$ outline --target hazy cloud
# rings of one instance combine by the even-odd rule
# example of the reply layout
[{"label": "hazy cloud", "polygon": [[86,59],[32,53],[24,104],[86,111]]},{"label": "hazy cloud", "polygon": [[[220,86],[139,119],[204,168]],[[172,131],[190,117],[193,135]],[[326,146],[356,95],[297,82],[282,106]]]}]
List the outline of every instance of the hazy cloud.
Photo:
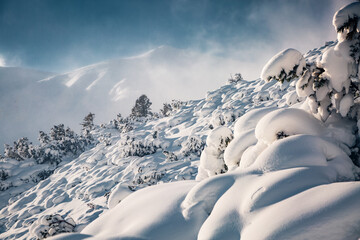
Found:
[{"label": "hazy cloud", "polygon": [[0,67],[5,67],[6,66],[6,62],[4,57],[1,55],[0,56]]}]

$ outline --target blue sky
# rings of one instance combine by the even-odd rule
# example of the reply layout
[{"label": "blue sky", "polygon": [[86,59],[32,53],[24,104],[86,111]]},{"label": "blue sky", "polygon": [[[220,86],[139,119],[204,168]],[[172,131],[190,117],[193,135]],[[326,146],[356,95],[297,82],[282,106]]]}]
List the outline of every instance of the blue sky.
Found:
[{"label": "blue sky", "polygon": [[89,64],[112,58],[136,55],[161,45],[168,45],[173,47],[191,49],[234,58],[239,58],[262,62],[275,53],[287,47],[292,47],[304,52],[311,48],[319,46],[328,40],[334,40],[336,35],[331,24],[332,16],[337,9],[352,0],[255,0],[251,1],[229,0],[107,0],[100,1],[88,0],[0,0],[0,54],[8,66],[21,66],[56,72],[66,71]]}]

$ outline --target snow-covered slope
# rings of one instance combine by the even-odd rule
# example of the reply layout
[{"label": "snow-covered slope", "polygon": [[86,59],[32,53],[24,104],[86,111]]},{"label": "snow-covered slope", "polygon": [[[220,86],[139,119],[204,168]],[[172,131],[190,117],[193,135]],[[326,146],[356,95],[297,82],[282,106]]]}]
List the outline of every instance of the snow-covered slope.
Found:
[{"label": "snow-covered slope", "polygon": [[[67,236],[72,239],[94,236],[98,239],[114,237],[134,237],[138,239],[166,239],[169,233],[178,232],[179,239],[209,238],[215,236],[228,239],[234,237],[238,239],[241,234],[245,239],[284,238],[288,239],[299,234],[298,229],[303,229],[302,236],[312,236],[327,237],[332,234],[335,240],[353,236],[353,230],[357,225],[360,218],[353,209],[358,209],[359,185],[354,180],[358,171],[346,154],[353,141],[352,129],[355,123],[334,119],[325,125],[301,109],[305,99],[297,96],[295,87],[296,81],[280,83],[275,81],[267,82],[260,80],[244,81],[225,85],[218,89],[207,93],[204,99],[184,102],[167,117],[129,122],[117,129],[113,122],[96,127],[92,134],[101,142],[69,163],[65,162],[48,178],[37,184],[31,182],[26,185],[27,191],[20,185],[15,184],[1,194],[2,201],[9,203],[0,211],[1,239],[31,239],[68,231],[83,232]],[[332,44],[312,51],[305,55],[307,62],[316,61]],[[221,138],[229,131],[231,143],[220,150]],[[221,174],[224,162],[229,173]],[[337,225],[343,226],[339,233]],[[330,222],[323,219],[336,219]],[[222,175],[215,177],[208,177],[217,174]],[[213,164],[220,159],[220,164]],[[239,225],[243,230],[240,234]]]},{"label": "snow-covered slope", "polygon": [[[17,139],[25,136],[35,141],[39,130],[47,131],[55,124],[63,123],[75,130],[79,131],[79,124],[86,114],[92,112],[96,114],[95,120],[100,123],[109,121],[119,113],[123,115],[128,115],[136,100],[141,94],[146,94],[153,103],[152,109],[157,111],[161,108],[163,103],[176,99],[188,100],[201,98],[204,91],[215,89],[222,85],[224,77],[236,72],[239,65],[237,61],[191,51],[162,46],[139,56],[112,60],[107,61],[83,67],[64,74],[32,74],[21,69],[12,69],[12,75],[7,68],[0,68],[1,90],[0,121],[1,150],[4,143],[11,143]],[[23,84],[25,80],[33,85]]]},{"label": "snow-covered slope", "polygon": [[[353,3],[334,14],[334,25],[339,34],[337,40],[304,55],[292,49],[283,51],[270,60],[263,70],[263,75],[269,82],[260,79],[255,81],[233,80],[216,90],[207,93],[204,99],[175,103],[169,116],[158,116],[118,119],[94,128],[91,133],[99,143],[70,162],[63,161],[50,177],[23,191],[26,180],[16,180],[16,166],[8,157],[1,160],[2,181],[8,184],[0,197],[8,203],[0,212],[0,239],[32,239],[56,236],[52,239],[272,239],[358,239],[360,235],[360,167],[360,141],[359,60],[360,28],[358,24],[360,3]],[[96,73],[99,79],[106,75],[90,69],[46,79],[43,83],[58,82],[69,88],[79,85],[79,89],[93,89],[101,80],[87,82],[83,75]],[[143,59],[153,55],[154,51],[139,58]],[[4,170],[10,174],[4,176]],[[57,235],[67,232],[75,233]]]},{"label": "snow-covered slope", "polygon": [[[179,110],[175,110],[171,116],[144,122],[136,122],[132,125],[134,129],[128,132],[120,132],[110,123],[93,131],[96,136],[107,136],[109,145],[101,143],[71,162],[57,169],[53,175],[28,191],[13,197],[9,200],[10,205],[1,210],[2,227],[3,231],[0,238],[19,239],[24,239],[39,231],[40,224],[44,228],[37,220],[43,215],[59,214],[66,218],[71,217],[77,225],[76,230],[79,231],[104,212],[108,211],[108,207],[113,207],[122,199],[130,193],[146,186],[164,182],[191,180],[195,179],[200,158],[201,151],[204,147],[207,135],[215,128],[222,125],[233,127],[235,120],[244,113],[256,107],[286,106],[297,102],[294,84],[281,85],[274,82],[266,83],[260,79],[252,82],[242,81],[237,84],[226,85],[215,91],[208,92],[205,99],[185,102]],[[141,149],[155,149],[143,157],[133,156],[128,156],[130,150],[137,147]],[[10,189],[6,191],[16,191]],[[30,225],[32,230],[29,232]]]}]

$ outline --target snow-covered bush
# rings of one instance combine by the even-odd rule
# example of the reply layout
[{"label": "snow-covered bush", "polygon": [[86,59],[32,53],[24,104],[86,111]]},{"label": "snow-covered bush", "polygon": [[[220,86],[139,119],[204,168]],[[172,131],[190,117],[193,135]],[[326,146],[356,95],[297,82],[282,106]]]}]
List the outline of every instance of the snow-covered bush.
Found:
[{"label": "snow-covered bush", "polygon": [[244,80],[241,74],[242,73],[235,73],[234,77],[232,76],[228,79],[228,83],[231,84],[236,84]]},{"label": "snow-covered bush", "polygon": [[4,169],[0,169],[0,179],[1,181],[6,180],[9,176],[9,175]]},{"label": "snow-covered bush", "polygon": [[161,115],[165,117],[169,116],[172,110],[172,108],[170,104],[166,103],[165,104],[164,102],[163,107],[160,111]]},{"label": "snow-covered bush", "polygon": [[99,138],[99,142],[102,143],[104,143],[106,147],[107,146],[110,146],[111,144],[111,133],[107,133],[105,134],[101,134]]},{"label": "snow-covered bush", "polygon": [[233,138],[233,133],[228,127],[220,126],[212,131],[208,136],[206,141],[206,145],[200,156],[200,164],[198,170],[198,174],[196,178],[197,180],[201,180],[206,178],[212,176],[223,173],[225,173],[228,169],[224,161],[224,151]]},{"label": "snow-covered bush", "polygon": [[290,48],[282,51],[277,54],[270,59],[267,63],[262,70],[261,74],[261,78],[268,81],[274,79],[282,83],[286,80],[288,82],[297,77],[301,75],[306,65],[305,59],[301,53],[294,49]]},{"label": "snow-covered bush", "polygon": [[165,150],[164,149],[163,153],[165,156],[167,161],[171,162],[175,161],[179,160],[178,159],[177,155],[173,152]]},{"label": "snow-covered bush", "polygon": [[41,217],[31,225],[31,229],[30,230],[33,236],[37,238],[38,239],[42,239],[56,235],[62,233],[66,233],[73,232],[75,231],[75,227],[76,225],[73,219],[69,217],[69,218],[65,219],[61,216],[58,214],[54,214],[52,215],[45,215]]},{"label": "snow-covered bush", "polygon": [[193,154],[198,157],[200,157],[201,153],[203,150],[205,146],[205,144],[201,139],[199,136],[193,135],[191,136],[189,136],[182,144],[181,152],[183,156],[187,157]]},{"label": "snow-covered bush", "polygon": [[42,163],[59,164],[62,158],[67,156],[71,156],[75,157],[82,153],[86,148],[86,146],[91,145],[94,141],[92,138],[90,133],[86,131],[87,136],[79,136],[73,131],[69,128],[65,128],[63,124],[59,124],[54,126],[50,131],[50,136],[40,130],[39,138],[40,144],[36,149],[36,156],[34,157],[38,163]]},{"label": "snow-covered bush", "polygon": [[15,159],[19,161],[26,159],[35,157],[35,148],[29,140],[25,137],[23,137],[14,142],[14,145],[12,146],[5,144],[5,148],[4,155],[5,157]]},{"label": "snow-covered bush", "polygon": [[172,113],[180,109],[183,104],[184,106],[184,102],[177,100],[172,100],[171,103],[164,103],[162,109],[160,109],[160,115],[164,117],[170,116]]},{"label": "snow-covered bush", "polygon": [[120,144],[119,148],[121,152],[121,156],[123,157],[134,156],[142,157],[148,155],[153,154],[161,147],[155,143],[157,142],[149,141],[147,141],[143,139],[137,139],[127,136],[127,138],[126,139],[121,141]]}]

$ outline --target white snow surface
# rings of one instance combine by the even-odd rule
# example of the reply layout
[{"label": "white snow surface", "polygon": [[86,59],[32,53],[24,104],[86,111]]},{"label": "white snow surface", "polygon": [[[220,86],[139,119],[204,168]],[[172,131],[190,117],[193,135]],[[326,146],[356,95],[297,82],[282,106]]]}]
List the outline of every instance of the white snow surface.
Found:
[{"label": "white snow surface", "polygon": [[[75,224],[74,233],[56,236],[52,239],[298,239],[358,239],[360,235],[360,195],[359,168],[355,166],[349,156],[355,143],[354,129],[356,122],[343,119],[340,114],[333,112],[324,123],[311,115],[308,101],[295,97],[296,78],[293,82],[281,84],[275,81],[269,82],[260,79],[253,81],[242,81],[234,85],[229,84],[208,93],[204,99],[186,102],[168,117],[136,122],[130,132],[119,132],[111,123],[96,127],[93,133],[95,137],[108,136],[107,144],[101,142],[75,159],[58,167],[50,177],[36,184],[20,180],[14,185],[15,178],[9,178],[9,189],[1,192],[0,201],[6,204],[0,211],[0,239],[37,239],[39,233],[47,227],[44,216],[59,214],[62,219],[69,219]],[[126,155],[131,139],[156,148],[154,152],[141,157]],[[195,146],[205,146],[202,154],[210,152],[214,161],[202,167],[202,162]],[[316,59],[333,45],[307,53],[307,60]],[[227,167],[226,173],[213,171],[218,167],[219,159],[221,164]],[[14,169],[19,165],[4,164],[0,166],[16,173]],[[199,181],[194,180],[205,170],[213,170]],[[221,139],[227,136],[232,139],[228,146]],[[344,96],[344,108],[350,105]]]},{"label": "white snow surface", "polygon": [[[70,162],[65,162],[48,178],[37,184],[31,181],[31,174],[26,174],[30,180],[18,180],[17,185],[13,182],[16,175],[8,180],[9,186],[14,185],[5,191],[1,192],[1,202],[8,205],[2,208],[0,212],[0,239],[27,239],[36,237],[29,232],[29,228],[43,215],[60,214],[64,219],[71,217],[76,223],[75,230],[79,232],[92,221],[118,204],[123,202],[130,191],[136,191],[151,185],[175,181],[194,180],[198,172],[200,157],[192,151],[189,145],[191,139],[197,139],[205,145],[207,135],[211,134],[210,123],[219,117],[224,120],[220,128],[230,128],[226,131],[232,134],[235,120],[245,113],[253,109],[285,107],[287,103],[288,92],[295,92],[295,84],[282,85],[275,82],[266,83],[262,80],[243,81],[235,85],[225,85],[218,89],[207,93],[206,98],[199,100],[186,102],[180,109],[173,112],[171,116],[152,120],[145,123],[139,122],[135,124],[133,130],[122,134],[110,124],[106,124],[102,127],[97,127],[93,133],[97,137],[111,134],[109,147],[101,143]],[[123,152],[129,137],[147,143],[151,142],[160,147],[155,153],[141,157],[133,156],[125,156]],[[162,153],[163,149],[173,153],[179,158],[175,160],[169,159]],[[269,99],[259,99],[258,95],[268,94]],[[158,131],[158,139],[153,139],[154,131]]]},{"label": "white snow surface", "polygon": [[265,80],[268,80],[272,78],[278,77],[283,70],[286,74],[288,74],[293,70],[295,66],[298,66],[296,70],[296,76],[300,76],[306,64],[303,55],[298,51],[294,49],[290,48],[282,51],[278,53],[269,60],[263,68],[261,74],[261,78]]}]

